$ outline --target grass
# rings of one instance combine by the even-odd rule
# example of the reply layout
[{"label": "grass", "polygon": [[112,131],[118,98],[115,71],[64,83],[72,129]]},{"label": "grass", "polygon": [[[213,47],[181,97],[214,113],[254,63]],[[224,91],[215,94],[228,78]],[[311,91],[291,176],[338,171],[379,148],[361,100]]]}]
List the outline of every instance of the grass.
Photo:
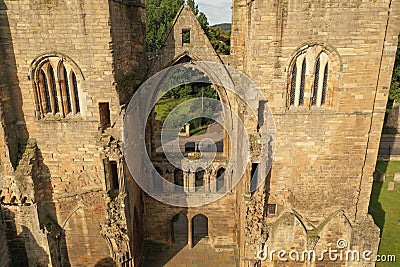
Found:
[{"label": "grass", "polygon": [[190,136],[196,135],[200,135],[205,134],[208,127],[208,125],[204,126],[201,126],[195,129],[191,129],[190,132]]},{"label": "grass", "polygon": [[374,181],[370,203],[370,212],[373,217],[375,222],[381,228],[381,241],[379,249],[379,255],[396,255],[397,263],[391,263],[387,262],[383,263],[377,263],[377,267],[395,266],[399,266],[400,256],[400,227],[399,223],[400,217],[400,184],[396,182],[394,191],[389,191],[387,190],[389,182],[393,182],[394,173],[400,173],[400,161],[393,161],[391,162],[378,162],[376,168],[381,173],[386,173],[386,177],[385,182]]},{"label": "grass", "polygon": [[165,119],[174,108],[178,105],[182,103],[186,100],[185,98],[173,99],[163,99],[163,98],[159,100],[158,101],[155,106],[155,112],[157,113],[156,118],[156,120],[163,121],[165,121]]}]

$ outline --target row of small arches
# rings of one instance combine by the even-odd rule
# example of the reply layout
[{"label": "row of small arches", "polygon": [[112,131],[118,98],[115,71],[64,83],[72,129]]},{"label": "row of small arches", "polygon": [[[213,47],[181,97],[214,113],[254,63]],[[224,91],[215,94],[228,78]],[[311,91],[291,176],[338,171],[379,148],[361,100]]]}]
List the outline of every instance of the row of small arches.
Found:
[{"label": "row of small arches", "polygon": [[[219,167],[216,172],[211,173],[212,177],[207,177],[210,178],[214,178],[216,183],[216,191],[224,191],[226,187],[225,174],[225,168],[223,167]],[[195,176],[195,181],[194,185],[195,191],[199,191],[202,187],[211,182],[206,179],[205,179],[206,170],[203,168],[199,168],[194,172]],[[173,183],[178,186],[181,186],[174,189],[177,191],[183,191],[185,186],[184,181],[184,173],[181,169],[177,168],[175,168],[173,178]],[[164,173],[159,167],[155,167],[158,173],[163,177]]]}]

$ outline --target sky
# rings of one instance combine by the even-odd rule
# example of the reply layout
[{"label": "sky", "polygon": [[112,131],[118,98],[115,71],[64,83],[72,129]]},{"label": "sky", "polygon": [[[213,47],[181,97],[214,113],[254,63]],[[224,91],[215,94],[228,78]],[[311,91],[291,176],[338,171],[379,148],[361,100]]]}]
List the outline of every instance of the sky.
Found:
[{"label": "sky", "polygon": [[221,23],[231,23],[231,18],[232,12],[231,8],[232,4],[232,0],[195,0],[196,4],[198,4],[199,8],[200,11],[206,14],[207,17],[210,25],[213,25]]}]

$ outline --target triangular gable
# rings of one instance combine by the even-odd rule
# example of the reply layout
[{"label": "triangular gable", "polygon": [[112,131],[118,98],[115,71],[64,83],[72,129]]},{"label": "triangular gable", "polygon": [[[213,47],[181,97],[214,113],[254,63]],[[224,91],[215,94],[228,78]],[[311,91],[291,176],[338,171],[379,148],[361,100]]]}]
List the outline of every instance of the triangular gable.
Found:
[{"label": "triangular gable", "polygon": [[[162,48],[158,51],[157,55],[153,60],[150,75],[152,75],[173,64],[183,56],[186,55],[190,56],[194,60],[208,61],[222,63],[221,59],[214,49],[196,17],[188,5],[184,5],[178,12],[173,22],[167,37]],[[190,31],[190,42],[186,43],[183,42],[183,31],[188,31]]]}]

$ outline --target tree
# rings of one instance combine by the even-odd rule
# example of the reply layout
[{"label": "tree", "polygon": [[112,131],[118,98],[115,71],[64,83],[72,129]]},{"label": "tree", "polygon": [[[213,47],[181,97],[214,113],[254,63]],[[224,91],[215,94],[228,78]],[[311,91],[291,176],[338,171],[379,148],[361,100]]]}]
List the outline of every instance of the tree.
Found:
[{"label": "tree", "polygon": [[393,73],[391,87],[389,93],[388,110],[392,107],[394,101],[399,102],[400,102],[400,35],[399,38],[399,42],[396,54],[396,56]]},{"label": "tree", "polygon": [[172,23],[174,18],[182,5],[184,4],[184,0],[147,0],[146,3],[146,38],[147,48],[149,52],[154,52],[161,48],[164,42]]}]

